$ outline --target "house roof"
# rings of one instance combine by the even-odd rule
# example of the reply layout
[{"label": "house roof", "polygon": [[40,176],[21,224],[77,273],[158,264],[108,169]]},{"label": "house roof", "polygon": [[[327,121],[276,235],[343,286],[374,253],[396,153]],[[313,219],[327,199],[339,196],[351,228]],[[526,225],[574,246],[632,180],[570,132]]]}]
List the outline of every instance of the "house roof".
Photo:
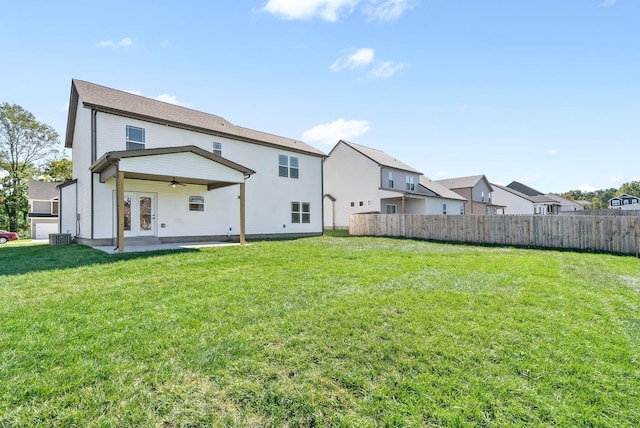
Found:
[{"label": "house roof", "polygon": [[382,151],[343,140],[340,140],[332,150],[329,155],[329,157],[338,145],[343,144],[348,146],[380,165],[418,174],[422,174],[422,173],[408,165],[389,155]]},{"label": "house roof", "polygon": [[444,186],[436,181],[434,181],[425,176],[421,176],[420,178],[419,185],[423,187],[430,192],[434,193],[435,196],[439,196],[445,198],[463,201],[467,199]]},{"label": "house roof", "polygon": [[516,181],[512,181],[509,185],[505,186],[518,191],[520,191],[519,192],[529,196],[535,196],[544,195],[544,193]]},{"label": "house roof", "polygon": [[323,152],[301,141],[283,137],[235,125],[220,116],[210,114],[122,91],[76,79],[73,79],[69,106],[69,116],[65,144],[67,148],[72,148],[75,123],[75,112],[81,102],[84,107],[112,114],[173,126],[179,128],[240,140],[263,145],[279,147],[294,151],[317,156],[326,156]]},{"label": "house roof", "polygon": [[533,203],[544,203],[554,205],[558,205],[557,201],[550,198],[545,195],[539,195],[531,196],[523,193],[515,189],[511,188],[507,186],[503,186],[492,183],[491,185],[495,188],[498,188],[529,201]]},{"label": "house roof", "polygon": [[58,197],[58,191],[57,186],[61,183],[57,182],[50,182],[30,181],[28,184],[28,198],[34,200],[50,200]]},{"label": "house roof", "polygon": [[616,195],[616,196],[608,200],[610,201],[616,199],[629,199],[627,198],[635,199],[633,198],[638,199],[638,197],[632,195],[626,194],[619,194],[621,195]]},{"label": "house roof", "polygon": [[449,189],[453,189],[472,188],[481,180],[485,180],[490,189],[493,190],[488,180],[485,175],[475,175],[473,176],[462,177],[439,180],[437,182]]}]

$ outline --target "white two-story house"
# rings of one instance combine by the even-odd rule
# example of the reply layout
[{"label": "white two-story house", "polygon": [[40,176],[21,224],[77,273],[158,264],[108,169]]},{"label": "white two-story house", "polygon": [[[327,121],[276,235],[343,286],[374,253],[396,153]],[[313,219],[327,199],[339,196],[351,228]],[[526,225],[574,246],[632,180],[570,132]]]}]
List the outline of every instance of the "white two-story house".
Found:
[{"label": "white two-story house", "polygon": [[421,172],[382,151],[342,140],[333,148],[324,162],[324,222],[326,228],[341,229],[348,228],[350,215],[361,213],[412,214],[462,214],[465,199],[423,176]]},{"label": "white two-story house", "polygon": [[65,146],[72,150],[73,180],[60,186],[60,232],[74,235],[79,243],[90,245],[114,245],[122,251],[126,242],[187,242],[234,239],[244,242],[247,237],[259,238],[318,235],[322,233],[322,152],[303,142],[234,125],[224,118],[79,80],[72,80]]}]

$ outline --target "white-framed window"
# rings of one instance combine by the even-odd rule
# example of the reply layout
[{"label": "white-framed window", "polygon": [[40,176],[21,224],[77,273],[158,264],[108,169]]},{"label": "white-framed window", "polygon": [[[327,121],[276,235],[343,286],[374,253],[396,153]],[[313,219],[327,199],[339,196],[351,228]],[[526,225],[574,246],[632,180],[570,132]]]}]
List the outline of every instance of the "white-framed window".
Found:
[{"label": "white-framed window", "polygon": [[410,191],[414,191],[415,189],[414,177],[412,176],[407,175],[406,178],[406,190]]},{"label": "white-framed window", "polygon": [[615,199],[611,201],[611,204],[614,206],[619,206],[620,204],[620,200],[616,199]]},{"label": "white-framed window", "polygon": [[298,157],[283,155],[279,155],[279,177],[299,178],[299,159]]},{"label": "white-framed window", "polygon": [[189,196],[189,211],[204,211],[204,196],[200,196],[192,195],[193,196]]},{"label": "white-framed window", "polygon": [[144,128],[126,125],[126,150],[139,150],[145,148],[145,130]]},{"label": "white-framed window", "polygon": [[460,204],[460,215],[464,215],[464,204]]},{"label": "white-framed window", "polygon": [[627,205],[629,204],[629,200],[627,199],[623,199],[623,205]]},{"label": "white-framed window", "polygon": [[447,214],[447,205],[448,204],[444,203],[442,205],[442,214],[445,215]]},{"label": "white-framed window", "polygon": [[385,210],[386,214],[395,214],[397,211],[397,206],[392,204],[386,204],[385,206]]},{"label": "white-framed window", "polygon": [[353,207],[355,207],[355,202],[351,201],[353,202],[350,202],[350,206]]},{"label": "white-framed window", "polygon": [[59,213],[59,201],[57,200],[55,200],[51,202],[51,214],[54,215]]},{"label": "white-framed window", "polygon": [[359,201],[359,206],[364,206],[364,201]]},{"label": "white-framed window", "polygon": [[310,203],[306,202],[291,202],[291,223],[310,223]]},{"label": "white-framed window", "polygon": [[213,142],[212,153],[218,156],[222,156],[222,143],[220,142]]},{"label": "white-framed window", "polygon": [[484,192],[485,191],[481,192],[481,201],[484,202],[485,200],[485,196]]},{"label": "white-framed window", "polygon": [[637,199],[633,199],[632,201],[632,205],[634,205],[638,204],[638,200]]},{"label": "white-framed window", "polygon": [[390,188],[394,188],[394,179],[393,172],[389,171],[388,174],[388,187]]}]

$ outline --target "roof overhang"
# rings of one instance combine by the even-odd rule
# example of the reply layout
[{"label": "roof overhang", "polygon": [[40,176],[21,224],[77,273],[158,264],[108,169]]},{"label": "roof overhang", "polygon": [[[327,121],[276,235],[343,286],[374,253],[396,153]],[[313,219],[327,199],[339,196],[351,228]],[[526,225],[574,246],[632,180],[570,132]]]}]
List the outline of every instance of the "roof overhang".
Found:
[{"label": "roof overhang", "polygon": [[131,179],[170,182],[174,180],[184,184],[205,185],[210,190],[241,183],[251,175],[256,173],[255,171],[195,146],[176,147],[107,152],[96,161],[90,168],[91,172],[100,174],[100,182],[105,182],[116,177],[118,172],[122,172],[125,178]]}]

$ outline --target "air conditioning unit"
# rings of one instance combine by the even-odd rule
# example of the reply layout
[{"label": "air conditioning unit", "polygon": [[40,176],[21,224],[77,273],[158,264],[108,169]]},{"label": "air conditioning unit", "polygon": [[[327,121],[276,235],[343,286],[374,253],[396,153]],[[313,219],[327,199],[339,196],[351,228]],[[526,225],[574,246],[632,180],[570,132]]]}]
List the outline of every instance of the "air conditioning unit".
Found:
[{"label": "air conditioning unit", "polygon": [[49,245],[54,246],[69,245],[72,243],[71,234],[67,233],[62,233],[64,234],[49,234]]}]

